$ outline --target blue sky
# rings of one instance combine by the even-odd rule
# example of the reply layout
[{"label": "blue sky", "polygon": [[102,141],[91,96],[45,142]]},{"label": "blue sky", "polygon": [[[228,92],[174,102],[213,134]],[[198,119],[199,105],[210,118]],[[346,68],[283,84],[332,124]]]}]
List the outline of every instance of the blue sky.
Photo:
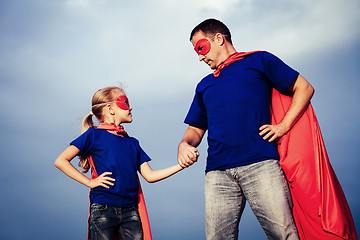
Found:
[{"label": "blue sky", "polygon": [[[360,2],[356,0],[318,0],[273,1],[235,0],[210,1],[198,0],[187,1],[181,0],[119,1],[101,0],[32,0],[1,0],[0,5],[0,97],[2,109],[0,114],[2,120],[0,142],[1,160],[0,179],[3,184],[0,196],[0,210],[3,216],[0,221],[1,239],[49,239],[82,239],[86,238],[88,207],[88,189],[67,177],[54,167],[54,160],[79,133],[82,117],[90,111],[90,99],[95,91],[103,87],[123,83],[133,108],[134,123],[124,125],[127,131],[140,140],[141,145],[152,159],[151,165],[155,170],[176,164],[177,146],[186,128],[183,120],[191,102],[195,86],[211,70],[204,63],[200,63],[189,41],[189,34],[193,27],[203,20],[210,17],[220,19],[230,28],[235,48],[239,51],[266,50],[275,54],[301,73],[316,89],[312,102],[317,115],[331,162],[343,188],[352,212],[356,225],[360,226],[360,184],[356,177],[360,168],[359,154],[360,84],[358,77],[360,73]],[[201,155],[199,161],[193,166],[164,181],[153,184],[142,182],[149,213],[154,239],[205,239],[204,228],[204,202],[203,189],[206,146],[205,140],[199,148]],[[245,239],[265,239],[265,235],[247,206],[240,225],[240,238]]]}]

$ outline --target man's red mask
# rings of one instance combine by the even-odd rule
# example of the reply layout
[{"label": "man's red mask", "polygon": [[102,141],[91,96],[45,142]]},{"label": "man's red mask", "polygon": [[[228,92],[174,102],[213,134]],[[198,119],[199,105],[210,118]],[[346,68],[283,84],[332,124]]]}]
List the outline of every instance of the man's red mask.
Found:
[{"label": "man's red mask", "polygon": [[120,96],[116,99],[116,103],[118,107],[124,110],[126,110],[130,109],[130,105],[128,99],[126,95],[122,95]]},{"label": "man's red mask", "polygon": [[205,38],[198,40],[194,48],[194,49],[198,55],[203,55],[207,54],[210,50],[211,49],[211,45],[210,41],[216,36],[215,34],[212,38],[208,39]]}]

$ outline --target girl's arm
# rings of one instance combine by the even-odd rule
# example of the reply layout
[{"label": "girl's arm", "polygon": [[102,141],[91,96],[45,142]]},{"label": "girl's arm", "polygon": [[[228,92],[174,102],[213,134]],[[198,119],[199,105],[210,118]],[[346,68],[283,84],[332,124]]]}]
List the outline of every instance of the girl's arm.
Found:
[{"label": "girl's arm", "polygon": [[178,164],[164,169],[158,170],[152,170],[152,169],[148,163],[149,162],[144,162],[140,167],[140,172],[141,174],[147,182],[152,183],[162,180],[182,170],[183,168]]},{"label": "girl's arm", "polygon": [[69,147],[62,152],[56,160],[54,165],[67,175],[73,179],[83,184],[88,187],[93,188],[100,186],[107,188],[110,186],[115,185],[109,181],[114,181],[116,180],[107,176],[113,174],[110,172],[106,172],[102,174],[97,178],[95,179],[91,179],[86,176],[76,169],[70,162],[76,155],[80,152],[78,148],[72,145],[69,146]]}]

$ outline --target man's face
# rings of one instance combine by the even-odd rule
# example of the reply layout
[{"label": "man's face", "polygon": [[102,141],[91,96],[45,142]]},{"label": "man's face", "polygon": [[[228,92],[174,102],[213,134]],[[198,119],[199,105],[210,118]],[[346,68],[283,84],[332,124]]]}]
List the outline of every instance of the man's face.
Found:
[{"label": "man's face", "polygon": [[199,56],[199,60],[204,62],[209,65],[211,69],[216,69],[218,65],[218,47],[215,41],[216,34],[212,36],[209,37],[205,35],[202,31],[198,31],[200,32],[195,33],[192,38],[192,43],[194,47],[195,50]]}]

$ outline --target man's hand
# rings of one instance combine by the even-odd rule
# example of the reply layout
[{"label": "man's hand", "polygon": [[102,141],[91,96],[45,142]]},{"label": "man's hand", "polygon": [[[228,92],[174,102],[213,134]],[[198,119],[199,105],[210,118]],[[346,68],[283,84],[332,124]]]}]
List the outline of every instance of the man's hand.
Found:
[{"label": "man's hand", "polygon": [[181,142],[178,148],[178,162],[181,167],[185,168],[190,166],[196,162],[199,156],[199,154],[198,150],[194,147],[184,142]]},{"label": "man's hand", "polygon": [[267,141],[272,142],[277,139],[285,135],[289,130],[289,128],[287,127],[284,126],[286,125],[279,123],[281,124],[273,125],[267,124],[262,126],[259,128],[260,132],[259,134],[261,137],[262,135],[264,140],[269,140]]},{"label": "man's hand", "polygon": [[285,135],[291,128],[295,123],[301,116],[306,109],[314,93],[314,89],[306,79],[299,74],[296,80],[295,80],[291,89],[293,95],[291,104],[284,117],[279,124],[275,125],[265,124],[259,128],[260,132],[260,136],[263,136],[263,139],[271,142]]}]

